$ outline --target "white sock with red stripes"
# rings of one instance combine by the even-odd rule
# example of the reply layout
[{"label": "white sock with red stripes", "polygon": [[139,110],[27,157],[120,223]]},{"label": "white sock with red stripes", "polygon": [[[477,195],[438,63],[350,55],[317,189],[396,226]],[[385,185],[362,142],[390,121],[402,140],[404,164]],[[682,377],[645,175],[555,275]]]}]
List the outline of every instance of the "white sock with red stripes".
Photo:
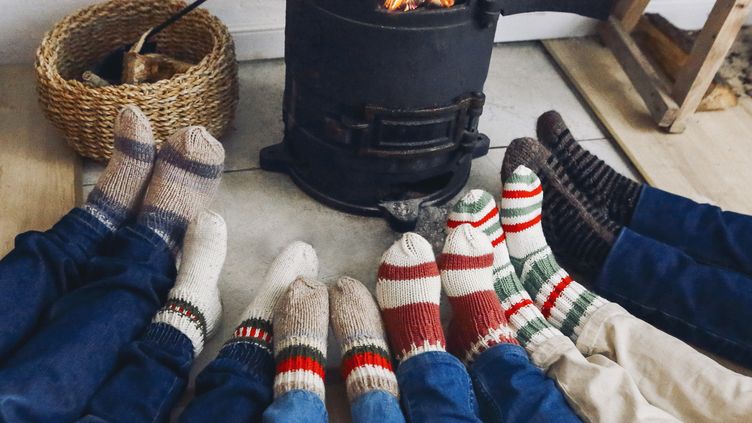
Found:
[{"label": "white sock with red stripes", "polygon": [[518,344],[507,322],[493,286],[493,248],[487,236],[469,224],[463,224],[449,231],[439,263],[443,288],[452,306],[453,316],[449,329],[448,350],[467,364],[471,364],[479,354],[489,348],[502,343]]},{"label": "white sock with red stripes", "polygon": [[549,339],[562,334],[547,322],[521,284],[511,263],[506,243],[506,238],[499,219],[498,209],[492,195],[485,191],[476,189],[469,192],[455,205],[449,216],[448,227],[455,227],[467,223],[481,230],[487,235],[493,246],[493,268],[494,286],[496,294],[501,302],[502,308],[515,337],[529,352],[533,352],[537,346]]},{"label": "white sock with red stripes", "polygon": [[541,219],[543,194],[540,180],[531,170],[524,166],[519,166],[505,182],[502,198],[502,226],[507,235],[508,246],[512,262],[520,275],[522,283],[546,319],[564,334],[576,342],[584,324],[591,314],[608,302],[589,291],[573,280],[567,272],[559,266],[546,241],[541,225]]},{"label": "white sock with red stripes", "polygon": [[392,349],[398,360],[403,361],[422,353],[432,351],[444,351],[446,343],[441,325],[439,308],[441,293],[441,282],[439,272],[431,246],[424,238],[414,233],[406,233],[384,253],[378,273],[378,279],[376,287],[376,295]]},{"label": "white sock with red stripes", "polygon": [[255,343],[272,353],[272,320],[274,309],[281,296],[285,293],[292,282],[299,277],[314,278],[318,276],[318,259],[313,247],[303,242],[297,241],[286,247],[275,259],[267,271],[265,277],[265,282],[259,289],[258,295],[254,298],[243,314],[242,320],[235,330],[233,337],[226,342],[250,342]]}]

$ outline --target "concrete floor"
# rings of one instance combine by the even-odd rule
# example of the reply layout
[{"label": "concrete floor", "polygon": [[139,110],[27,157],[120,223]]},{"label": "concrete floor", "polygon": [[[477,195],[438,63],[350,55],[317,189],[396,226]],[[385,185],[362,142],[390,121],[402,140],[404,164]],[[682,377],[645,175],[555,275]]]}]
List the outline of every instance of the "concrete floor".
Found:
[{"label": "concrete floor", "polygon": [[[229,233],[228,255],[220,281],[224,307],[222,326],[216,336],[207,346],[194,365],[194,375],[212,359],[239,320],[240,314],[256,293],[268,265],[284,246],[297,239],[311,243],[319,254],[322,281],[332,282],[342,275],[351,275],[373,289],[379,257],[398,236],[380,219],[359,217],[337,212],[318,203],[299,190],[287,176],[260,170],[257,156],[261,148],[279,142],[282,136],[281,105],[284,81],[284,63],[280,60],[241,63],[240,68],[240,104],[234,130],[223,142],[227,151],[226,172],[214,207],[226,220]],[[556,109],[564,116],[575,136],[582,140],[584,146],[627,175],[638,178],[626,160],[610,141],[538,42],[498,45],[494,50],[486,89],[487,101],[479,128],[491,138],[492,148],[488,155],[475,161],[467,190],[479,187],[497,195],[501,187],[498,175],[506,147],[516,137],[535,136],[536,117],[550,109]],[[90,191],[104,166],[88,161],[84,167],[83,184],[84,196]],[[330,335],[329,367],[339,365],[339,352]],[[343,398],[343,391],[337,390],[329,395]]]}]

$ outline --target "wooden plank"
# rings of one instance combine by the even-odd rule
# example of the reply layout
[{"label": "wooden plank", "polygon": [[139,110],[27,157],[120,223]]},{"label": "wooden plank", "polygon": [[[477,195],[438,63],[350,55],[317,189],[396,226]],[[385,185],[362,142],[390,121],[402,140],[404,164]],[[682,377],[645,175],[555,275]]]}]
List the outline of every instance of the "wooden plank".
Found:
[{"label": "wooden plank", "polygon": [[0,66],[0,156],[0,224],[0,257],[4,256],[12,247],[15,235],[28,230],[45,230],[57,221],[70,209],[76,205],[80,191],[79,187],[80,161],[73,151],[64,142],[61,135],[47,122],[38,105],[33,67],[29,65]]},{"label": "wooden plank", "polygon": [[660,127],[668,127],[675,119],[677,105],[664,89],[665,85],[651,64],[631,37],[622,27],[618,20],[613,16],[600,27],[600,35],[605,44],[611,49],[644,101],[652,117]]},{"label": "wooden plank", "polygon": [[627,33],[631,32],[637,24],[641,16],[644,12],[650,0],[618,0],[612,11],[612,16],[618,20]]},{"label": "wooden plank", "polygon": [[684,121],[695,112],[710,84],[718,71],[743,24],[749,10],[750,0],[717,0],[703,29],[700,33],[691,52],[686,64],[677,76],[672,92],[673,97],[680,106],[676,119],[670,128],[672,132],[680,130],[684,127]]},{"label": "wooden plank", "polygon": [[726,209],[752,215],[752,198],[749,194],[749,182],[752,178],[752,119],[752,98],[741,98],[739,107],[693,115],[687,122],[686,132],[679,134],[668,134],[657,129],[638,93],[610,50],[592,38],[549,40],[543,43],[610,133],[649,184],[703,202],[711,202]]}]

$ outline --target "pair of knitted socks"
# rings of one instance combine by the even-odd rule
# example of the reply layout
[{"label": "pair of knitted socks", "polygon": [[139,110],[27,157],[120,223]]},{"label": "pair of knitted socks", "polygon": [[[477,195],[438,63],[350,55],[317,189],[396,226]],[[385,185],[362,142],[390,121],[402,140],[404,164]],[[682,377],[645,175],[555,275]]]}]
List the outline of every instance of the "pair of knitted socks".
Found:
[{"label": "pair of knitted socks", "polygon": [[157,153],[149,120],[136,106],[126,106],[119,112],[114,125],[114,151],[108,165],[82,207],[113,231],[134,217],[141,223],[160,235],[172,249],[176,250],[180,247],[188,225],[198,214],[208,206],[217,190],[223,169],[224,150],[221,144],[202,127],[194,126],[179,130],[163,143],[161,149]]},{"label": "pair of knitted socks", "polygon": [[502,179],[506,181],[519,166],[526,166],[539,176],[547,194],[543,203],[543,229],[554,251],[581,273],[594,276],[601,267],[622,226],[629,222],[639,197],[641,185],[618,173],[597,157],[583,149],[575,140],[558,113],[551,111],[544,114],[538,119],[537,130],[540,141],[529,138],[514,139],[507,150],[502,168]]},{"label": "pair of knitted socks", "polygon": [[[414,233],[406,233],[383,255],[376,288],[378,301],[386,325],[391,346],[399,361],[404,361],[422,353],[448,350],[467,364],[472,363],[477,356],[490,347],[504,343],[517,344],[493,287],[493,273],[494,253],[491,239],[471,225],[449,220],[450,230],[440,259],[436,262],[431,246],[425,239]],[[441,325],[439,308],[442,286],[452,306],[453,316],[446,339]]]},{"label": "pair of knitted socks", "polygon": [[289,289],[282,297],[274,315],[276,374],[274,384],[275,399],[293,390],[309,391],[325,400],[325,372],[327,339],[330,316],[335,335],[341,347],[342,357],[341,371],[346,383],[348,398],[352,401],[367,393],[378,390],[398,397],[397,381],[392,366],[383,326],[376,303],[367,288],[353,278],[343,277],[329,291],[323,283],[307,278],[299,278],[293,282]]},{"label": "pair of knitted socks", "polygon": [[197,354],[214,331],[220,318],[221,308],[217,283],[226,252],[226,227],[222,217],[206,209],[217,190],[222,173],[224,160],[224,148],[202,127],[188,127],[178,131],[167,140],[157,153],[149,120],[136,106],[126,106],[119,112],[114,125],[114,151],[106,168],[82,207],[113,232],[133,217],[158,234],[174,253],[183,245],[182,257],[175,286],[170,292],[164,306],[156,315],[146,334],[147,339],[162,336],[160,325],[169,325],[179,330],[189,338]]},{"label": "pair of knitted socks", "polygon": [[498,208],[492,196],[484,191],[476,190],[469,192],[454,208],[450,216],[450,222],[469,224],[480,228],[491,239],[498,239],[494,246],[494,287],[517,340],[530,352],[547,340],[561,333],[576,341],[583,325],[591,314],[606,304],[605,300],[589,291],[575,281],[557,262],[546,241],[542,226],[543,190],[540,180],[530,169],[520,165],[507,179],[503,189],[500,216],[489,218],[487,213]]}]

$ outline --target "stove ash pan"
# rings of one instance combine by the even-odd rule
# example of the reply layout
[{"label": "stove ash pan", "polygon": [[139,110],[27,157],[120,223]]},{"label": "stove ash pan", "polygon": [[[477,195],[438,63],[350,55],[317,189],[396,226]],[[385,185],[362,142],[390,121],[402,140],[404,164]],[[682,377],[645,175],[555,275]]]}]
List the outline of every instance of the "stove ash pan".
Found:
[{"label": "stove ash pan", "polygon": [[[445,9],[426,8],[410,12],[388,12],[380,6],[381,0],[287,0],[285,49],[286,77],[283,113],[285,132],[284,141],[261,151],[261,165],[264,169],[287,172],[303,190],[326,205],[351,213],[386,217],[394,229],[405,231],[414,228],[421,206],[445,203],[461,190],[468,178],[472,159],[486,155],[490,139],[477,131],[485,99],[483,88],[487,76],[498,16],[504,1],[472,0],[458,1],[454,7]],[[534,1],[529,10],[520,10],[515,1],[510,1],[510,13],[547,9]]]}]

